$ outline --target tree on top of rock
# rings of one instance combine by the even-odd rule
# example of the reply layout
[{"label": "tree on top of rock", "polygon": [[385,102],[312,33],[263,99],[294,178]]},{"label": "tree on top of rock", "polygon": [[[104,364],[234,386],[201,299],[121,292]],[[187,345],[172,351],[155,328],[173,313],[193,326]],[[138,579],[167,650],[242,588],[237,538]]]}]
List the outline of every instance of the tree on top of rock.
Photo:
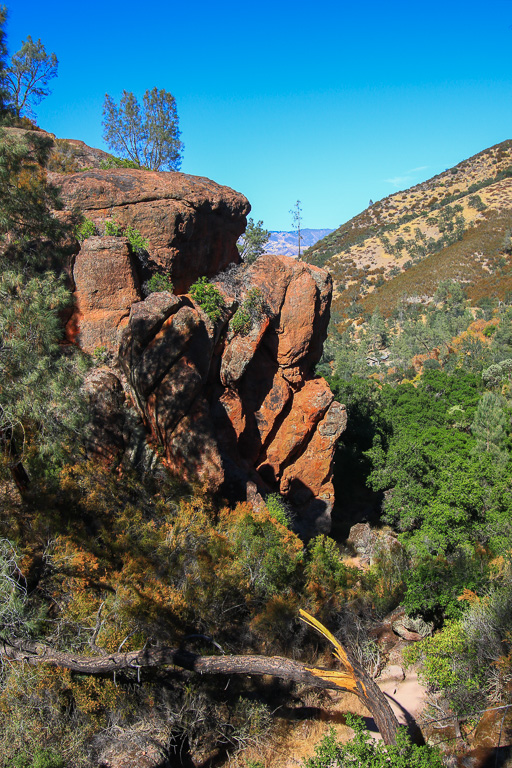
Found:
[{"label": "tree on top of rock", "polygon": [[58,61],[55,53],[48,54],[40,39],[35,43],[29,35],[20,50],[12,56],[10,66],[6,69],[5,80],[9,95],[16,117],[19,118],[23,111],[27,116],[34,117],[33,107],[41,102],[41,100],[50,94],[48,86],[49,81],[57,75]]},{"label": "tree on top of rock", "polygon": [[124,91],[118,106],[111,97],[106,93],[103,110],[104,138],[110,149],[122,157],[130,159],[140,167],[145,167],[155,171],[166,170],[178,171],[181,165],[183,145],[180,139],[179,124],[175,100],[171,93],[155,88],[145,91],[142,108],[133,93]]},{"label": "tree on top of rock", "polygon": [[270,238],[270,232],[263,227],[262,219],[255,224],[253,219],[249,217],[245,233],[237,240],[237,245],[241,258],[247,263],[253,263],[260,255],[264,254],[266,245]]}]

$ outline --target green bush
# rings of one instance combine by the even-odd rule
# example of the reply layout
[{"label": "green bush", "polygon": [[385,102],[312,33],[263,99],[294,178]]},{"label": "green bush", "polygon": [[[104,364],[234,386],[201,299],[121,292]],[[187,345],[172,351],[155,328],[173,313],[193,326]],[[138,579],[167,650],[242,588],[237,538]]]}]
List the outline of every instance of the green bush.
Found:
[{"label": "green bush", "polygon": [[116,222],[112,220],[105,222],[105,236],[113,236],[117,237],[122,235],[122,229],[120,225]]},{"label": "green bush", "polygon": [[347,723],[355,732],[353,739],[345,745],[336,740],[334,729],[329,732],[315,748],[315,756],[304,763],[304,768],[333,768],[337,766],[360,768],[424,768],[442,768],[444,763],[438,748],[427,745],[419,746],[411,743],[411,739],[404,728],[399,728],[397,734],[396,745],[386,745],[381,741],[375,741],[366,728],[363,719],[347,714]]},{"label": "green bush", "polygon": [[207,277],[203,276],[198,279],[190,288],[190,293],[193,299],[203,310],[213,322],[218,321],[222,315],[222,311],[225,306],[224,300],[219,290],[214,284],[210,283]]},{"label": "green bush", "polygon": [[236,312],[231,321],[230,326],[234,333],[244,336],[248,334],[251,329],[253,323],[261,318],[265,310],[263,295],[260,289],[253,287],[248,292],[242,304]]},{"label": "green bush", "polygon": [[282,496],[278,493],[273,493],[266,496],[265,503],[268,511],[272,518],[273,518],[282,525],[288,528],[290,527],[290,510]]},{"label": "green bush", "polygon": [[262,291],[256,287],[252,287],[248,291],[243,304],[244,306],[254,318],[261,317],[264,311],[264,300]]},{"label": "green bush", "polygon": [[468,200],[468,205],[474,207],[476,210],[481,211],[485,210],[487,207],[485,203],[484,203],[479,195],[471,195]]},{"label": "green bush", "polygon": [[96,233],[96,227],[93,221],[85,217],[83,217],[79,224],[75,228],[74,234],[77,240],[81,243],[86,239],[95,235]]},{"label": "green bush", "polygon": [[489,658],[483,659],[479,657],[478,649],[468,636],[465,620],[454,620],[447,622],[442,630],[405,650],[404,657],[406,664],[421,663],[420,676],[425,685],[432,691],[441,693],[456,714],[461,715],[486,707],[486,689],[491,690],[489,670],[493,668],[496,672],[496,664],[491,664]]},{"label": "green bush", "polygon": [[105,235],[118,237],[121,236],[125,236],[128,240],[133,250],[137,253],[146,252],[149,246],[149,241],[145,239],[139,230],[129,225],[123,229],[122,225],[113,220],[105,221]]},{"label": "green bush", "polygon": [[108,358],[108,353],[107,349],[105,345],[98,345],[93,351],[92,355],[95,360],[98,364],[102,364],[106,362]]},{"label": "green bush", "polygon": [[65,764],[64,759],[53,750],[36,748],[34,752],[30,755],[26,752],[18,755],[11,761],[11,768],[64,768]]},{"label": "green bush", "polygon": [[149,293],[162,292],[167,292],[172,293],[174,288],[173,284],[170,279],[169,276],[156,273],[147,281],[147,289]]},{"label": "green bush", "polygon": [[402,603],[407,613],[414,617],[419,615],[428,621],[434,621],[439,627],[445,619],[460,618],[466,606],[458,599],[465,589],[479,591],[488,581],[488,567],[486,562],[475,556],[470,557],[464,551],[460,550],[454,554],[447,557],[426,557],[421,561],[416,563],[405,575],[405,593]]},{"label": "green bush", "polygon": [[123,234],[128,239],[133,250],[138,253],[147,251],[149,246],[149,241],[143,237],[140,231],[128,225],[125,230]]},{"label": "green bush", "polygon": [[100,161],[100,169],[125,168],[130,168],[137,169],[146,170],[145,166],[142,166],[138,163],[134,161],[126,159],[122,159],[114,156],[112,156],[105,160]]},{"label": "green bush", "polygon": [[322,534],[313,539],[308,546],[308,559],[305,571],[306,579],[306,592],[312,601],[312,607],[316,613],[321,612],[326,621],[330,621],[329,614],[340,610],[346,601],[351,589],[359,579],[359,573],[356,569],[345,565],[338,547],[335,541],[329,537]]},{"label": "green bush", "polygon": [[244,336],[248,334],[251,329],[252,321],[249,311],[243,306],[240,306],[231,320],[230,325],[233,333]]}]

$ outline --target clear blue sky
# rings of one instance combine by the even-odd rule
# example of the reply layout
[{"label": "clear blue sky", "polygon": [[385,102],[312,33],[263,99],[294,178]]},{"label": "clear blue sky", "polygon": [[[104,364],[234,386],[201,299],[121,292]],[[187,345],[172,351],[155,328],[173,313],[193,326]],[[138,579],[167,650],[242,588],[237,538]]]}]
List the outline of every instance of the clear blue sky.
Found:
[{"label": "clear blue sky", "polygon": [[250,2],[149,0],[145,2],[92,0],[74,5],[62,0],[5,0],[9,13],[7,31],[10,54],[29,34],[59,56],[59,77],[53,81],[53,92],[37,109],[38,124],[62,138],[76,138],[106,150],[102,137],[102,106],[105,92],[118,100],[124,88],[141,98],[145,90],[154,86],[170,91],[176,98],[185,150],[182,171],[205,176],[246,194],[252,204],[254,217],[273,230],[291,230],[290,209],[298,198],[302,203],[304,228],[336,227],[382,197],[419,182],[496,143],[512,137],[512,0],[480,2],[345,2]]}]

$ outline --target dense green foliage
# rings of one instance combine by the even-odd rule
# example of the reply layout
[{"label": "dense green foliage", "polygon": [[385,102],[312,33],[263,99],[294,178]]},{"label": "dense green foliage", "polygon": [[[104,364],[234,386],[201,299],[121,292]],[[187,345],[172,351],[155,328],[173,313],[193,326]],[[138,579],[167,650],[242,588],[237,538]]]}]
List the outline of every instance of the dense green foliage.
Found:
[{"label": "dense green foliage", "polygon": [[204,275],[191,285],[189,290],[192,297],[208,316],[212,322],[216,322],[221,318],[225,303],[221,293],[217,287],[207,279]]},{"label": "dense green foliage", "polygon": [[[384,584],[395,601],[384,604],[387,610],[400,602],[409,615],[432,623],[438,633],[418,646],[412,657],[422,663],[422,673],[432,693],[459,714],[509,700],[511,639],[509,634],[510,566],[512,550],[511,375],[512,312],[508,306],[485,301],[477,311],[471,310],[459,284],[444,282],[430,304],[407,305],[400,303],[392,317],[384,318],[376,311],[360,329],[347,331],[342,338],[332,333],[321,370],[328,374],[334,393],[348,407],[348,426],[336,458],[336,485],[342,489],[345,503],[362,498],[373,508],[373,523],[387,524],[398,534],[405,563],[397,569],[397,556],[390,553],[380,564],[378,552],[367,580],[378,594]],[[372,603],[379,610],[377,594]]]},{"label": "dense green foliage", "polygon": [[245,232],[236,243],[241,257],[245,263],[251,264],[261,255],[265,252],[265,247],[270,237],[270,232],[263,227],[262,219],[255,224],[253,218],[248,218],[247,225]]},{"label": "dense green foliage", "polygon": [[180,137],[179,124],[175,99],[169,92],[154,88],[144,93],[142,108],[133,93],[124,90],[119,105],[107,93],[104,100],[103,115],[104,138],[110,148],[123,158],[130,159],[139,169],[144,167],[154,170],[180,170],[183,147]]},{"label": "dense green foliage", "polygon": [[304,764],[304,768],[333,768],[337,766],[344,768],[390,768],[441,768],[444,764],[440,753],[435,747],[427,746],[418,746],[412,743],[404,728],[398,730],[396,746],[385,746],[382,741],[376,741],[366,729],[362,719],[348,715],[347,723],[355,732],[353,739],[346,744],[341,744],[336,738],[333,729],[316,747],[314,757],[307,760]]},{"label": "dense green foliage", "polygon": [[233,316],[230,322],[230,328],[234,334],[238,334],[244,336],[250,332],[254,324],[260,321],[265,313],[265,304],[263,299],[263,295],[260,289],[253,287],[248,290],[245,298]]},{"label": "dense green foliage", "polygon": [[119,158],[114,156],[110,156],[107,160],[100,161],[100,168],[106,170],[113,168],[121,168],[140,169],[147,170],[146,166],[140,166],[136,161],[128,159]]},{"label": "dense green foliage", "polygon": [[48,54],[40,39],[35,43],[29,35],[19,51],[12,56],[11,61],[5,72],[5,81],[15,117],[19,119],[22,113],[29,116],[34,116],[33,107],[40,103],[43,98],[47,97],[50,93],[48,86],[49,81],[57,76],[58,61],[55,53]]},{"label": "dense green foliage", "polygon": [[77,240],[81,243],[86,239],[95,235],[96,235],[96,227],[93,221],[85,217],[82,217],[81,221],[76,225],[74,233]]},{"label": "dense green foliage", "polygon": [[147,281],[147,288],[149,293],[160,292],[165,291],[171,293],[173,292],[173,284],[169,277],[169,276],[156,273]]},{"label": "dense green foliage", "polygon": [[59,343],[62,338],[62,325],[59,313],[69,304],[71,298],[63,276],[64,253],[61,245],[70,230],[52,213],[60,207],[56,190],[47,184],[42,166],[46,162],[51,142],[35,133],[29,133],[19,142],[2,134],[0,141],[0,409],[0,443],[3,456],[2,469],[12,469],[17,480],[26,483],[28,479],[21,466],[27,462],[33,472],[50,472],[54,462],[60,462],[81,445],[76,433],[84,417],[79,388],[83,372],[80,356],[71,352],[65,353]]}]

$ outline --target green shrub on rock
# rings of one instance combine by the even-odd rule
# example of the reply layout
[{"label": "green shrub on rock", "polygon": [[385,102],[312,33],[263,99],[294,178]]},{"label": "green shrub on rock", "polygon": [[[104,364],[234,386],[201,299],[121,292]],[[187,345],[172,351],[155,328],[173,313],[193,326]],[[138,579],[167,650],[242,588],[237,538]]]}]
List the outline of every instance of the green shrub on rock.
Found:
[{"label": "green shrub on rock", "polygon": [[172,293],[174,288],[173,284],[169,277],[169,276],[156,273],[147,281],[147,289],[149,293],[163,292],[167,292]]},{"label": "green shrub on rock", "polygon": [[247,335],[250,331],[254,322],[260,320],[265,311],[263,295],[259,288],[253,286],[248,292],[243,302],[231,320],[230,327],[234,334],[238,334],[243,336]]},{"label": "green shrub on rock", "polygon": [[193,299],[203,310],[213,322],[218,321],[222,315],[222,311],[225,306],[224,300],[219,290],[214,284],[210,282],[206,276],[202,276],[190,287],[190,293]]},{"label": "green shrub on rock", "polygon": [[119,158],[115,156],[111,156],[106,160],[100,161],[100,169],[107,170],[117,168],[127,168],[141,170],[147,170],[147,168],[132,160]]},{"label": "green shrub on rock", "polygon": [[122,235],[122,229],[120,225],[114,220],[110,220],[105,222],[105,236],[112,236],[117,237]]},{"label": "green shrub on rock", "polygon": [[88,238],[94,236],[96,233],[96,227],[93,221],[85,217],[83,217],[80,222],[75,228],[74,234],[78,241],[81,243]]},{"label": "green shrub on rock", "polygon": [[252,321],[250,314],[246,308],[242,304],[237,310],[231,321],[230,326],[234,334],[245,336],[251,331]]}]

